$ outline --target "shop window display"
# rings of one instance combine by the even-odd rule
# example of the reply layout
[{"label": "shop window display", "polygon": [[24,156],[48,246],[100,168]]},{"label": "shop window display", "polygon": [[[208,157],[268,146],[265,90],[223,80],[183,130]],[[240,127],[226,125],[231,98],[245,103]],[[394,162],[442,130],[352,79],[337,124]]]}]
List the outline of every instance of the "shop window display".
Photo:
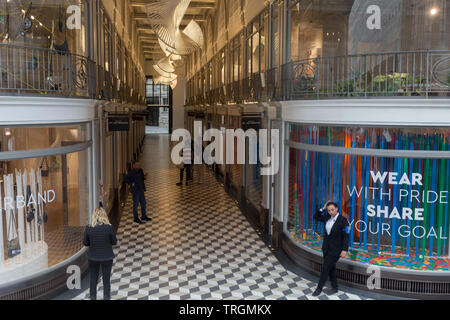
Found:
[{"label": "shop window display", "polygon": [[[2,160],[8,152],[0,152],[0,206],[1,210],[0,229],[0,283],[11,281],[46,269],[66,260],[74,255],[82,249],[82,236],[89,219],[89,205],[88,168],[88,148],[82,151],[64,154],[48,155],[44,157],[33,157],[10,160]],[[33,137],[35,144],[31,145],[22,145],[16,149],[32,153],[44,148],[67,146],[79,143],[78,138],[83,138],[81,142],[86,138],[84,131],[85,127],[81,125],[77,130],[73,127],[59,128],[49,128],[47,139],[40,139],[38,133]],[[3,138],[2,142],[14,138],[16,143],[28,135],[21,137],[19,132],[39,133],[41,128],[15,128],[16,132]]]},{"label": "shop window display", "polygon": [[359,155],[357,150],[355,155],[342,152],[343,148],[366,150],[374,149],[388,151],[394,156],[396,152],[405,150],[422,151],[449,151],[450,130],[446,128],[397,128],[333,127],[310,125],[289,125],[289,138],[291,142],[298,142],[308,146],[334,146],[336,151],[308,151],[301,147],[295,150],[295,144],[290,146],[289,163],[289,197],[287,229],[295,241],[320,251],[323,225],[313,219],[314,212],[329,200],[338,202],[339,210],[350,222],[350,258],[360,262],[406,269],[427,270],[450,270],[449,247],[449,224],[450,210],[448,202],[450,159],[426,158],[402,158],[386,155]]}]

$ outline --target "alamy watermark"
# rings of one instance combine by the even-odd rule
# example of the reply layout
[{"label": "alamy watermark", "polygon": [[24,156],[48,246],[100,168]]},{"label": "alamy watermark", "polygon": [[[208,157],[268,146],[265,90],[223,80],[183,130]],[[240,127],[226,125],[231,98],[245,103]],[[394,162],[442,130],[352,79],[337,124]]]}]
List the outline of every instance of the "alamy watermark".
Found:
[{"label": "alamy watermark", "polygon": [[381,289],[381,271],[379,267],[374,265],[372,265],[367,268],[366,273],[371,275],[367,278],[367,281],[366,283],[369,290],[380,289]]},{"label": "alamy watermark", "polygon": [[72,30],[81,30],[82,23],[81,22],[81,8],[77,5],[71,5],[67,7],[66,13],[69,15],[66,21],[67,29]]},{"label": "alamy watermark", "polygon": [[[261,175],[274,175],[278,173],[279,169],[279,129],[270,129],[270,147],[269,143],[268,129],[259,129],[258,132],[254,129],[249,129],[245,131],[242,129],[208,129],[202,134],[202,121],[194,121],[194,136],[193,141],[189,131],[185,129],[176,129],[171,136],[171,141],[175,142],[180,141],[177,145],[174,146],[171,153],[171,160],[175,165],[186,164],[192,164],[192,154],[194,159],[194,164],[201,164],[204,162],[209,165],[215,164],[245,164],[246,141],[248,138],[248,164],[261,164]],[[203,151],[203,141],[211,142]],[[192,144],[194,149],[192,153]]]},{"label": "alamy watermark", "polygon": [[77,265],[69,265],[67,269],[66,273],[70,275],[67,279],[66,284],[68,289],[71,290],[77,289],[81,289],[81,270],[79,266]]},{"label": "alamy watermark", "polygon": [[367,20],[366,24],[368,29],[371,30],[380,30],[381,28],[381,8],[377,5],[371,5],[367,8],[366,13],[371,15],[369,17]]}]

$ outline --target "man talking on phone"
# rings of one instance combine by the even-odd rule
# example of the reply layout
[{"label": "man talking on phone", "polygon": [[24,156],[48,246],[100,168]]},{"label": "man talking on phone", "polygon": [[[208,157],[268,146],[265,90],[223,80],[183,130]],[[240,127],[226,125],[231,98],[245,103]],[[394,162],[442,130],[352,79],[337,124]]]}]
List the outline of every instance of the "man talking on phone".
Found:
[{"label": "man talking on phone", "polygon": [[349,245],[349,223],[346,218],[339,214],[337,204],[329,201],[314,215],[314,219],[325,223],[322,248],[323,254],[323,259],[322,270],[317,288],[312,295],[317,297],[322,291],[322,289],[329,276],[331,281],[332,289],[327,293],[330,295],[338,292],[338,288],[336,274],[336,264],[339,258],[345,258],[346,257]]}]

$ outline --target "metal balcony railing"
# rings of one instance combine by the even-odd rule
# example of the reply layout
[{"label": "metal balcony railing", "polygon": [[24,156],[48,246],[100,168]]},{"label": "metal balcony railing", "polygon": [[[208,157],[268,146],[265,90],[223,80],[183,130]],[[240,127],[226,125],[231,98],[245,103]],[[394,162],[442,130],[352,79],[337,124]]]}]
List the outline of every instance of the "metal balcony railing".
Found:
[{"label": "metal balcony railing", "polygon": [[226,102],[230,102],[234,101],[233,88],[232,84],[231,83],[227,83],[225,86],[225,91],[226,89],[225,96],[225,100]]},{"label": "metal balcony railing", "polygon": [[286,64],[282,67],[282,100],[313,99],[344,97],[410,96],[421,97],[441,97],[450,95],[450,51],[415,51],[413,52],[398,52],[328,57],[321,57],[293,62]]},{"label": "metal balcony railing", "polygon": [[242,84],[242,99],[246,101],[260,101],[262,98],[262,91],[263,89],[261,81],[261,74],[257,73],[255,73],[250,76],[250,77],[243,79]]},{"label": "metal balcony railing", "polygon": [[276,100],[278,99],[277,92],[278,86],[279,88],[277,76],[278,72],[278,68],[272,68],[267,71],[265,75],[266,75],[266,91],[267,99],[272,100]]},{"label": "metal balcony railing", "polygon": [[231,88],[232,94],[232,98],[234,102],[239,103],[242,101],[243,94],[242,81],[240,80],[238,80],[233,82]]},{"label": "metal balcony railing", "polygon": [[[324,99],[329,98],[345,98],[395,97],[437,98],[450,96],[450,51],[411,51],[407,52],[395,52],[337,56],[331,57],[321,57],[286,63],[280,68],[268,69],[262,81],[261,74],[254,74],[240,81],[231,82],[212,91],[214,95],[208,99],[209,103],[223,103],[230,102],[239,103],[244,101]],[[199,99],[194,99],[197,104]]]},{"label": "metal balcony railing", "polygon": [[144,103],[142,97],[137,91],[130,88],[111,73],[88,58],[68,52],[9,44],[0,44],[0,94],[12,94],[17,95],[32,94],[97,99],[115,100],[132,103]]},{"label": "metal balcony railing", "polygon": [[14,93],[23,94],[27,93],[50,94],[69,96],[89,97],[95,92],[95,64],[87,58],[66,52],[39,48],[35,48],[6,44],[0,44],[0,91],[4,93]]}]

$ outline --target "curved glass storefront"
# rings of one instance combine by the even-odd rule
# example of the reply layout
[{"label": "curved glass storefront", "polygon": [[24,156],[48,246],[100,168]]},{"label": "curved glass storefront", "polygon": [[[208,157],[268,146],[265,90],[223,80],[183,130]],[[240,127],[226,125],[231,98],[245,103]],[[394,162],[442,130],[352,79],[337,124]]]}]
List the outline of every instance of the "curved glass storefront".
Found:
[{"label": "curved glass storefront", "polygon": [[54,127],[22,127],[0,128],[0,152],[7,152],[38,149],[55,148],[65,146],[72,144],[86,142],[87,138],[86,125],[72,125],[74,126]]},{"label": "curved glass storefront", "polygon": [[289,139],[287,143],[290,148],[289,157],[288,215],[287,230],[296,242],[320,251],[322,239],[323,224],[313,219],[313,214],[329,200],[338,203],[339,210],[350,221],[350,259],[359,262],[405,269],[419,270],[450,271],[449,221],[450,215],[449,199],[450,165],[450,128],[406,128],[310,125],[290,124],[288,128]]},{"label": "curved glass storefront", "polygon": [[83,248],[82,240],[84,229],[89,220],[89,186],[90,176],[89,151],[91,146],[90,135],[87,124],[53,127],[34,127],[0,128],[0,206],[2,214],[0,221],[0,284],[28,276],[51,267],[72,257]]}]

